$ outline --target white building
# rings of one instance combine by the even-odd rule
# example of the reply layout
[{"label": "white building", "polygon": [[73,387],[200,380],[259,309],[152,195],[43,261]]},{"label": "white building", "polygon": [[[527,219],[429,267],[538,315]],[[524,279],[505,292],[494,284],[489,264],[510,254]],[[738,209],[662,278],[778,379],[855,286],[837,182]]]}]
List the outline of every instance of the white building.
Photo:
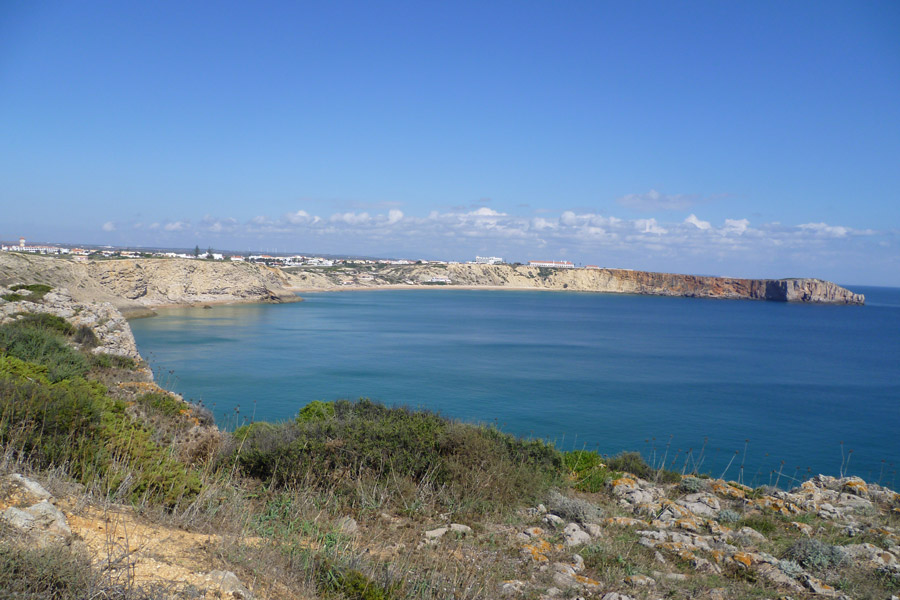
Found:
[{"label": "white building", "polygon": [[536,267],[563,268],[574,268],[574,263],[567,261],[529,261],[529,266]]},{"label": "white building", "polygon": [[476,256],[476,264],[502,264],[504,260],[500,257],[488,257]]}]

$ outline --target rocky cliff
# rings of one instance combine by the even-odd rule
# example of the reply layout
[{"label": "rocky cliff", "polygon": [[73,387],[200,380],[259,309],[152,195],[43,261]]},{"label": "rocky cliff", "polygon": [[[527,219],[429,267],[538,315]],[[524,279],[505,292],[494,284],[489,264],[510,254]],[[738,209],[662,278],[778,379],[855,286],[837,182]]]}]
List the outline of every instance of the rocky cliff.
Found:
[{"label": "rocky cliff", "polygon": [[44,283],[56,288],[66,288],[76,300],[83,302],[109,302],[128,316],[135,316],[154,307],[235,302],[273,302],[292,301],[298,299],[290,289],[289,279],[280,270],[258,265],[243,263],[229,263],[183,259],[161,259],[105,260],[80,263],[69,259],[10,253],[0,253],[0,284],[29,283]]},{"label": "rocky cliff", "polygon": [[372,287],[387,285],[426,285],[436,278],[450,279],[450,285],[462,286],[583,291],[587,292],[622,293],[729,299],[752,299],[811,303],[864,304],[864,296],[850,291],[833,283],[816,279],[787,279],[779,280],[730,278],[646,272],[620,269],[559,269],[506,265],[453,264],[448,265],[407,265],[347,268],[327,272],[311,269],[290,274],[293,286],[303,289],[329,289],[341,286]]},{"label": "rocky cliff", "polygon": [[434,279],[449,279],[451,286],[516,288],[734,299],[753,299],[809,303],[864,304],[864,297],[830,282],[814,279],[746,279],[658,273],[617,269],[557,269],[507,265],[442,264],[348,266],[344,268],[283,270],[247,263],[229,263],[184,259],[148,259],[104,260],[79,263],[72,260],[14,253],[0,253],[0,286],[21,283],[44,283],[56,288],[65,288],[80,302],[109,302],[128,316],[135,316],[156,307],[241,302],[278,302],[299,300],[294,292],[393,286],[415,286],[432,284]]}]

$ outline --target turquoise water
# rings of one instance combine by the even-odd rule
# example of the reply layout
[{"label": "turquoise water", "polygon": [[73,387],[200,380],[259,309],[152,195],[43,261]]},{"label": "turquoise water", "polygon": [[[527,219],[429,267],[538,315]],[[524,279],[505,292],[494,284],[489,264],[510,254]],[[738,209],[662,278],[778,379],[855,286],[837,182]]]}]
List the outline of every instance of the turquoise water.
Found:
[{"label": "turquoise water", "polygon": [[842,470],[893,485],[900,453],[900,288],[853,288],[867,295],[867,306],[858,307],[555,292],[428,290],[317,293],[296,304],[223,306],[210,309],[175,309],[131,323],[140,351],[149,361],[161,384],[211,408],[220,424],[233,426],[251,420],[288,420],[308,401],[368,397],[388,403],[430,409],[461,420],[495,423],[506,432],[552,440],[560,447],[596,449],[604,453],[638,449],[649,459],[681,470],[690,452],[689,467],[703,454],[701,470],[754,484],[789,481],[813,473],[837,474]]}]

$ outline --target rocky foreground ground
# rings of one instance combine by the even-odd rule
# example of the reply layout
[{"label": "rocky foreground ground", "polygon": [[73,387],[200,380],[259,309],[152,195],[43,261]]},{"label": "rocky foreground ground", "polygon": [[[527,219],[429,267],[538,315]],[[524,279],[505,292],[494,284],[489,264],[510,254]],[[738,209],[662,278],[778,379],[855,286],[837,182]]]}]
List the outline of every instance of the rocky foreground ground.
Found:
[{"label": "rocky foreground ground", "polygon": [[[726,481],[688,478],[679,484],[661,485],[626,476],[612,482],[600,495],[575,497],[553,492],[544,504],[520,511],[511,523],[423,523],[414,517],[381,512],[361,519],[322,517],[322,523],[347,540],[347,551],[407,563],[449,562],[471,578],[472,597],[550,598],[594,597],[609,600],[637,598],[891,598],[900,586],[900,535],[897,528],[898,494],[853,477],[818,476],[789,491],[758,492]],[[14,472],[0,479],[0,519],[34,544],[73,544],[81,546],[114,577],[130,577],[135,584],[169,590],[173,597],[243,598],[290,597],[293,592],[222,560],[228,548],[269,544],[262,536],[238,541],[221,534],[189,530],[141,516],[133,507],[93,501],[75,487],[57,482],[58,495],[51,494],[36,480]]]}]

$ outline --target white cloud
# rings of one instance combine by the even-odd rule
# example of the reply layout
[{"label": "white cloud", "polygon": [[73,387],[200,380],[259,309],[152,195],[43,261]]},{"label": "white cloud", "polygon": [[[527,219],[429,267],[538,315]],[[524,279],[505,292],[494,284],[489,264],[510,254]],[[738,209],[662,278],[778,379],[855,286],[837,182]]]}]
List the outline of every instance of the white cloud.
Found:
[{"label": "white cloud", "polygon": [[808,223],[799,225],[798,228],[804,230],[810,231],[822,236],[833,237],[844,237],[853,230],[849,228],[840,226],[830,226],[823,222],[818,223]]},{"label": "white cloud", "polygon": [[116,226],[115,225],[112,221],[107,221],[109,222],[105,222],[102,226],[102,230],[106,232],[111,232],[116,230]]},{"label": "white cloud", "polygon": [[348,225],[358,225],[368,223],[371,219],[370,215],[366,212],[359,213],[349,212],[344,213],[335,213],[330,217],[330,221],[334,223],[345,223]]},{"label": "white cloud", "polygon": [[[592,212],[563,211],[555,218],[537,208],[528,216],[505,213],[488,207],[466,208],[444,212],[433,211],[426,216],[409,215],[398,209],[385,207],[379,215],[368,212],[339,212],[323,219],[300,209],[274,218],[262,214],[242,222],[208,216],[195,226],[188,220],[168,222],[161,227],[168,232],[189,231],[220,234],[222,248],[235,239],[235,247],[264,247],[276,243],[287,248],[332,253],[352,253],[391,256],[409,252],[409,256],[458,259],[477,254],[491,254],[517,260],[539,259],[551,254],[555,258],[632,268],[648,268],[714,273],[733,272],[732,264],[778,263],[791,256],[804,256],[812,276],[822,275],[817,265],[835,256],[842,256],[866,243],[873,248],[883,239],[900,240],[900,232],[877,232],[821,223],[786,225],[774,222],[753,225],[748,219],[726,219],[715,225],[694,215],[669,221],[657,218],[623,219]],[[144,227],[146,232],[160,227],[159,223]],[[791,267],[791,273],[801,272]]]},{"label": "white cloud", "polygon": [[669,211],[675,211],[684,210],[695,204],[697,201],[696,197],[689,196],[681,194],[671,195],[662,194],[652,188],[649,192],[642,194],[629,194],[618,199],[617,202],[624,207],[642,212]]},{"label": "white cloud", "polygon": [[639,219],[634,221],[634,228],[643,233],[647,233],[659,235],[668,233],[668,230],[658,225],[656,219],[650,218],[652,219]]},{"label": "white cloud", "polygon": [[468,213],[466,213],[470,216],[483,217],[506,216],[505,213],[498,212],[494,210],[487,207],[482,207]]},{"label": "white cloud", "polygon": [[531,220],[531,228],[537,231],[547,230],[551,230],[556,228],[556,223],[547,219],[541,217],[537,217]]},{"label": "white cloud", "polygon": [[692,214],[684,220],[684,223],[694,225],[697,229],[704,230],[708,230],[711,228],[711,224],[709,222],[698,219],[695,214]]},{"label": "white cloud", "polygon": [[302,210],[297,211],[292,213],[288,213],[285,217],[287,221],[293,224],[302,224],[310,222],[313,218],[306,211]]},{"label": "white cloud", "polygon": [[727,235],[728,234],[743,235],[748,230],[749,222],[747,219],[734,220],[732,219],[726,219],[724,227],[722,229],[722,233]]},{"label": "white cloud", "polygon": [[560,216],[559,221],[561,225],[570,227],[577,225],[578,219],[574,212],[570,211],[564,211]]}]

